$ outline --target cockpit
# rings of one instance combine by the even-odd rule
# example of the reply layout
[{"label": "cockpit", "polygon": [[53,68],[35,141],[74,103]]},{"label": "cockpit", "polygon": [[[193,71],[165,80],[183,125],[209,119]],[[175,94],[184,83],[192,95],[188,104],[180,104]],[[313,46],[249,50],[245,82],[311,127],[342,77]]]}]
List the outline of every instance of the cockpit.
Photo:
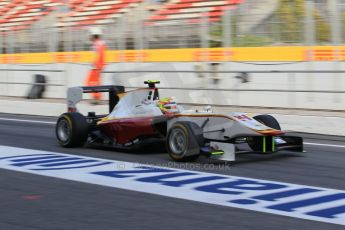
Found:
[{"label": "cockpit", "polygon": [[135,117],[156,116],[160,116],[160,115],[177,113],[179,112],[177,104],[173,98],[167,98],[159,99],[157,95],[157,89],[152,89],[148,88],[146,89],[140,89],[128,92],[123,96],[113,110],[108,116],[108,118],[118,118]]}]

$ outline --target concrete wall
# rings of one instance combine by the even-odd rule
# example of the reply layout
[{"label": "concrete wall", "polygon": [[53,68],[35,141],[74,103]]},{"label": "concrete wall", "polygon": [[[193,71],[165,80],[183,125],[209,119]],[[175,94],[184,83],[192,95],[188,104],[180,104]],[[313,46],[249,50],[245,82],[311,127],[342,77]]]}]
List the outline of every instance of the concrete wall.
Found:
[{"label": "concrete wall", "polygon": [[[241,83],[239,79],[235,78],[236,74],[218,74],[220,80],[215,84],[210,74],[205,74],[201,77],[194,73],[135,73],[131,74],[103,74],[103,83],[130,86],[143,86],[143,81],[149,79],[161,80],[161,87],[215,88],[211,91],[193,90],[188,91],[174,90],[161,90],[162,96],[176,96],[177,101],[187,103],[197,103],[227,105],[253,106],[274,107],[320,109],[344,110],[345,95],[341,94],[307,93],[261,92],[225,92],[220,89],[255,89],[298,90],[345,90],[345,75],[332,73],[320,74],[305,74],[265,73],[251,74],[248,83]],[[86,64],[57,64],[35,65],[0,65],[0,82],[8,82],[31,83],[33,74],[39,73],[47,75],[49,84],[61,84],[66,86],[52,86],[48,87],[44,97],[53,98],[64,98],[66,93],[66,87],[83,85],[90,66]],[[337,70],[345,70],[345,63],[323,62],[298,62],[285,64],[273,63],[233,63],[220,64],[219,70],[245,71],[268,70]],[[195,66],[201,63],[184,62],[182,63],[116,63],[108,65],[106,71],[142,70],[195,70]],[[16,85],[0,84],[0,96],[25,96],[31,86],[26,85]],[[46,73],[43,71],[31,72],[7,71],[3,69],[40,69],[45,70],[64,69],[65,73]],[[205,70],[210,70],[207,64],[200,66]]]}]

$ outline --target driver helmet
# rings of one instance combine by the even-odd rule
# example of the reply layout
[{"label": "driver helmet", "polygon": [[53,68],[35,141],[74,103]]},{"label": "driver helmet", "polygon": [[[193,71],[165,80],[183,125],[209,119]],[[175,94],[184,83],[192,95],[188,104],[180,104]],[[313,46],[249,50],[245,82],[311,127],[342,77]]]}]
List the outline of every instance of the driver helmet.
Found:
[{"label": "driver helmet", "polygon": [[157,103],[157,105],[161,110],[164,114],[167,113],[177,113],[178,111],[177,105],[176,101],[173,98],[169,97],[165,97],[167,98],[160,99]]}]

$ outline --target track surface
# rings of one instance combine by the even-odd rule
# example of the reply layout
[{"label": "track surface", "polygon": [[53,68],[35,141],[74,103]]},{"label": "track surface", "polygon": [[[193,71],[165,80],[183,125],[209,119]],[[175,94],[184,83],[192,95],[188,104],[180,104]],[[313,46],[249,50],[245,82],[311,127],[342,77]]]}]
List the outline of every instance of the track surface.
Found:
[{"label": "track surface", "polygon": [[[34,229],[83,229],[165,229],[267,229],[309,229],[318,230],[343,229],[343,226],[293,218],[276,215],[201,203],[141,193],[46,177],[0,169],[0,229],[12,230],[21,229],[29,230]],[[54,118],[0,114],[0,145],[19,147],[110,159],[151,164],[159,166],[172,166],[221,174],[247,177],[314,186],[345,190],[345,148],[310,145],[306,145],[307,153],[300,154],[284,153],[269,156],[247,155],[240,156],[237,163],[229,167],[211,164],[206,160],[201,159],[199,163],[189,164],[174,164],[161,149],[139,153],[124,153],[101,149],[82,148],[72,149],[63,149],[57,145],[54,132],[54,124],[49,124]],[[311,138],[306,138],[304,142],[335,145],[344,145],[341,138],[315,136]],[[31,123],[12,120],[1,120],[1,118],[47,121],[47,123]]]}]

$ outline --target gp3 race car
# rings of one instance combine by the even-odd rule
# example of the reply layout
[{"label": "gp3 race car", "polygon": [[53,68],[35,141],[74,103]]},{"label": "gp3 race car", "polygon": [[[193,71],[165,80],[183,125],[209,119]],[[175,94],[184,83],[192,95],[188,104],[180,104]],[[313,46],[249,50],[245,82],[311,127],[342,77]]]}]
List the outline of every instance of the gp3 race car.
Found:
[{"label": "gp3 race car", "polygon": [[[60,145],[64,147],[80,147],[86,144],[91,145],[99,145],[113,147],[120,150],[136,150],[144,144],[166,143],[166,148],[171,158],[176,161],[194,161],[202,154],[214,159],[226,161],[234,161],[236,153],[251,152],[264,154],[275,153],[281,150],[285,150],[297,152],[303,152],[303,141],[301,137],[294,136],[282,131],[278,122],[275,118],[269,115],[260,115],[252,117],[245,113],[233,112],[225,114],[214,113],[211,107],[207,107],[202,111],[185,109],[172,98],[160,98],[157,85],[160,81],[145,81],[148,87],[125,92],[124,86],[109,86],[75,87],[69,88],[67,94],[68,112],[63,114],[58,118],[56,126],[56,136]],[[109,114],[98,115],[94,112],[90,112],[85,116],[78,112],[77,103],[82,100],[83,93],[92,93],[95,92],[107,92],[109,96]]]}]

